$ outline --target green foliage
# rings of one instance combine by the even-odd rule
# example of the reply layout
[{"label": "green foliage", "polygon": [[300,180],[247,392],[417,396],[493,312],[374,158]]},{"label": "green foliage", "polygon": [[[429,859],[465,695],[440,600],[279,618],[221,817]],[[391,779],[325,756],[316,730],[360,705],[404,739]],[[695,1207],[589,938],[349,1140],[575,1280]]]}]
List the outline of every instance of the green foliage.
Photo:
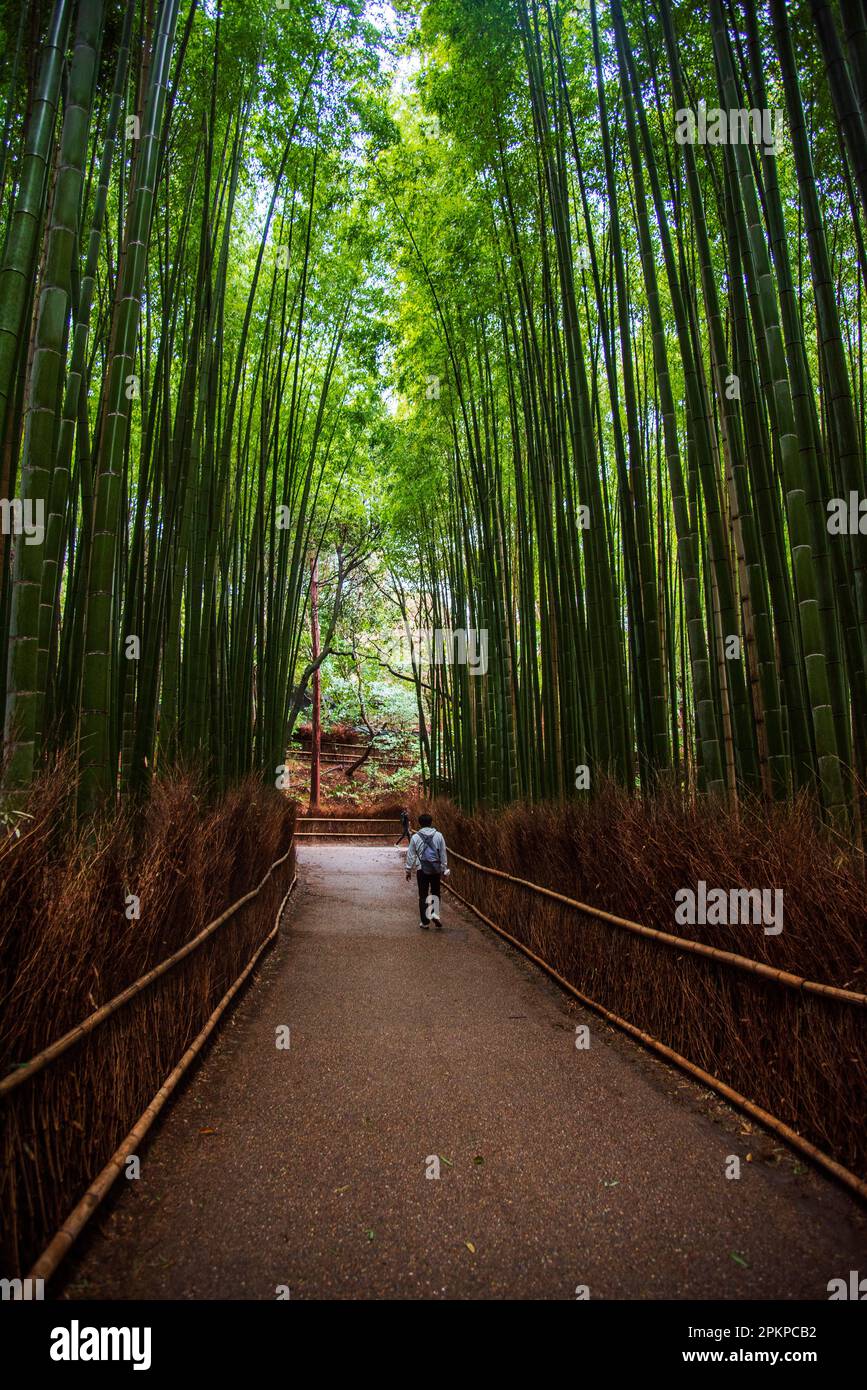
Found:
[{"label": "green foliage", "polygon": [[[407,0],[393,8],[299,0],[286,8],[179,1],[57,0],[19,12],[0,4],[4,140],[0,325],[3,495],[47,503],[44,549],[3,541],[0,612],[7,662],[5,787],[16,795],[63,742],[75,743],[87,808],[120,789],[143,789],[160,760],[185,759],[228,781],[254,768],[271,781],[314,679],[308,612],[311,565],[318,565],[324,711],[361,729],[418,730],[426,782],[470,802],[580,795],[575,768],[648,789],[669,778],[687,792],[784,798],[809,788],[841,831],[855,823],[867,764],[867,567],[861,534],[834,539],[824,524],[829,499],[865,489],[863,313],[867,141],[861,117],[867,95],[852,7],[711,0],[705,12],[655,0]],[[789,137],[778,149],[677,143],[674,113],[701,100],[710,107],[785,108]],[[393,655],[401,635],[438,628],[487,632],[487,670]]]}]

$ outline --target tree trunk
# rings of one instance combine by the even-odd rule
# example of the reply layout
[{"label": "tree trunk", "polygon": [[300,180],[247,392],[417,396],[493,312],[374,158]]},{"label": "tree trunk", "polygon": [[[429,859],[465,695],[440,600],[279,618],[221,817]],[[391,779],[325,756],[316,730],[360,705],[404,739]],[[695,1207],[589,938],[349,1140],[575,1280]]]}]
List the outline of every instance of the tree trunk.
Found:
[{"label": "tree trunk", "polygon": [[[320,667],[317,663],[313,675],[313,693],[310,784],[310,806],[312,810],[318,810],[320,797],[321,712],[321,682]],[[311,653],[314,664],[318,661],[320,635],[319,628],[318,559],[314,558],[311,565],[311,588],[310,593],[311,615]]]}]

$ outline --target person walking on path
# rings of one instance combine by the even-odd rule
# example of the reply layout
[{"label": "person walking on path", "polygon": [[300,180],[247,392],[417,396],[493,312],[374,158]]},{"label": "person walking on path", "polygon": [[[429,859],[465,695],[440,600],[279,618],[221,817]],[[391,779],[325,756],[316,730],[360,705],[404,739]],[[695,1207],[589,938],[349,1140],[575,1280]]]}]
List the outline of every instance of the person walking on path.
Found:
[{"label": "person walking on path", "polygon": [[428,930],[430,922],[434,922],[436,930],[441,930],[440,909],[440,879],[449,873],[445,840],[442,834],[434,828],[431,815],[423,812],[419,818],[420,828],[410,839],[405,862],[406,880],[410,880],[412,869],[416,869],[419,903],[419,927]]},{"label": "person walking on path", "polygon": [[397,842],[395,842],[396,846],[400,846],[405,836],[409,844],[411,838],[410,831],[410,822],[408,808],[404,808],[401,812],[401,816],[402,832]]}]

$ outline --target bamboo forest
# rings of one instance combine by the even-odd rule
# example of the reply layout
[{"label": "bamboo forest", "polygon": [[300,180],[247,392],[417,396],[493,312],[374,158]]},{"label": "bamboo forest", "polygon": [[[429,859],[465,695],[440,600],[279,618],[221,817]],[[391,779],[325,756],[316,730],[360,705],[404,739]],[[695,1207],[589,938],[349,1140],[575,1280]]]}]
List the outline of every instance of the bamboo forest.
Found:
[{"label": "bamboo forest", "polygon": [[[581,1006],[595,1010],[746,1113],[840,1203],[838,1254],[745,1254],[770,1196],[744,1193],[737,1259],[663,1271],[647,1298],[814,1298],[857,1261],[848,1209],[867,1199],[864,862],[867,793],[867,0],[60,0],[0,0],[0,644],[4,709],[0,791],[1,1274],[50,1276],[103,1192],[104,1167],[139,1151],[122,1139],[180,1059],[197,1050],[272,936],[309,1031],[330,1007],[324,961],[286,942],[290,892],[299,926],[395,912],[434,1001],[448,988],[429,949],[490,928],[507,938],[472,994],[493,1009],[504,950],[527,955]],[[73,1266],[69,1297],[273,1297],[285,1275],[269,1269],[259,1296],[207,1281],[202,1264],[157,1292],[119,1255]],[[505,1254],[501,1276],[430,1274],[438,1297],[576,1297],[640,1297],[625,1275],[566,1273],[561,1295]],[[414,1297],[393,1271],[347,1293],[332,1257],[309,1255],[298,1296]],[[393,962],[373,963],[374,924],[335,971],[347,986],[368,966],[381,1007],[414,989]],[[709,883],[750,903],[753,917],[713,914]],[[432,823],[453,861],[429,870],[423,833]],[[454,1238],[466,1262],[482,1258],[472,1222]],[[377,1220],[358,1209],[361,1249],[378,1250]],[[141,1249],[169,1239],[166,1227],[134,1227]],[[225,1177],[212,1194],[231,1212],[238,1186]]]}]

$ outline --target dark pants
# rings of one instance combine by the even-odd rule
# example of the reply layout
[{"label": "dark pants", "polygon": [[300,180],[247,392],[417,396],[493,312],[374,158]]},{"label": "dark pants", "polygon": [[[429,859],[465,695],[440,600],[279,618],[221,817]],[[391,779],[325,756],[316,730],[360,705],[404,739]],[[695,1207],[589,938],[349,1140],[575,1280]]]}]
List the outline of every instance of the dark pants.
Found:
[{"label": "dark pants", "polygon": [[440,874],[429,875],[418,869],[416,873],[419,897],[419,923],[428,923],[428,917],[427,898],[430,892],[440,898]]},{"label": "dark pants", "polygon": [[403,841],[404,837],[410,844],[411,836],[410,831],[408,826],[404,826],[398,841],[394,843],[399,846]]}]

